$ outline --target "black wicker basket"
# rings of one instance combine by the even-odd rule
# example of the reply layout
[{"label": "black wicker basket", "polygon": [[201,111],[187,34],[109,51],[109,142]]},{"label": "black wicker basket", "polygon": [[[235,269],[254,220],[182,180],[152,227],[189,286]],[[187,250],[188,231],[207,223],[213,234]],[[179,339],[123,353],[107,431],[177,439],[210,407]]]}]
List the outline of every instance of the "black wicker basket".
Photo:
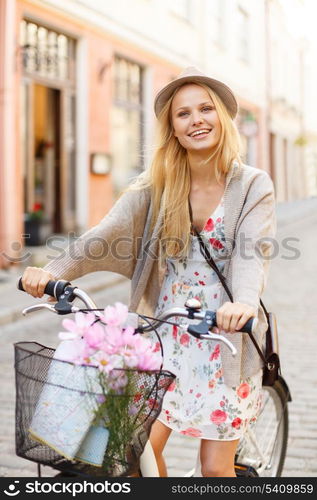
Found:
[{"label": "black wicker basket", "polygon": [[[44,389],[58,389],[59,401],[63,412],[65,408],[64,401],[66,395],[68,400],[85,396],[85,400],[96,401],[96,388],[93,383],[89,388],[82,386],[83,377],[78,383],[73,376],[69,379],[62,378],[66,368],[75,365],[53,358],[55,350],[34,342],[20,342],[14,344],[15,350],[16,400],[16,452],[18,456],[67,473],[89,477],[94,476],[103,476],[114,477],[130,475],[139,469],[139,458],[143,451],[153,423],[161,411],[162,402],[166,391],[175,377],[170,371],[147,371],[127,370],[131,384],[134,389],[133,393],[123,396],[128,399],[129,418],[133,419],[133,438],[128,442],[121,442],[124,449],[122,455],[122,449],[115,453],[111,457],[107,457],[108,447],[102,466],[97,466],[72,458],[67,458],[49,445],[39,441],[30,431],[34,416]],[[76,370],[82,370],[86,378],[86,370],[94,371],[99,369],[81,365],[77,365]],[[52,371],[62,374],[59,378],[51,378]],[[112,463],[108,469],[106,463]]]}]

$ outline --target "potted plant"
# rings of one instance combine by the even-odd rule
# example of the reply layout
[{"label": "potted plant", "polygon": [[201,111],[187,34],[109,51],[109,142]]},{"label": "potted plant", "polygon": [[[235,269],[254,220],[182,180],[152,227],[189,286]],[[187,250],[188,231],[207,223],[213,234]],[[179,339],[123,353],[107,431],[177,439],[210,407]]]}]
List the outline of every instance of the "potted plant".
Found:
[{"label": "potted plant", "polygon": [[44,217],[43,205],[40,203],[35,203],[32,211],[25,213],[24,225],[26,244],[32,246],[38,246],[42,244],[41,227]]}]

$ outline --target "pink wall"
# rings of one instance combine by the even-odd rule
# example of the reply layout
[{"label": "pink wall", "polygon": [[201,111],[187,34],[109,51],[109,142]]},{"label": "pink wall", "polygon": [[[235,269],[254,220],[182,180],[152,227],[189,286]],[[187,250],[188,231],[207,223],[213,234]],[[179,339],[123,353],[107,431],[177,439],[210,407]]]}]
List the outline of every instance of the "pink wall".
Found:
[{"label": "pink wall", "polygon": [[15,1],[3,0],[0,3],[0,121],[0,267],[9,267],[13,260],[19,256],[22,226],[21,209],[21,190],[20,183],[16,181],[20,176],[19,165],[16,160],[18,156],[16,119],[17,115],[16,100],[17,91],[16,82],[16,64],[15,25]]}]

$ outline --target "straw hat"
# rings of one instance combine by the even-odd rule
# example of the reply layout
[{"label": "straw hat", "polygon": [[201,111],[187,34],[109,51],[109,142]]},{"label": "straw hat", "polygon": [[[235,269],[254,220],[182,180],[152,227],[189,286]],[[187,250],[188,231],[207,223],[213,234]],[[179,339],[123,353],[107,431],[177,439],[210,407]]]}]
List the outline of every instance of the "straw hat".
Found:
[{"label": "straw hat", "polygon": [[161,89],[156,96],[154,103],[154,108],[156,116],[158,116],[161,110],[176,89],[186,83],[203,83],[210,87],[220,98],[225,105],[232,119],[234,119],[238,110],[238,105],[234,95],[230,88],[220,81],[213,79],[205,75],[195,67],[188,67],[182,71],[179,76]]}]

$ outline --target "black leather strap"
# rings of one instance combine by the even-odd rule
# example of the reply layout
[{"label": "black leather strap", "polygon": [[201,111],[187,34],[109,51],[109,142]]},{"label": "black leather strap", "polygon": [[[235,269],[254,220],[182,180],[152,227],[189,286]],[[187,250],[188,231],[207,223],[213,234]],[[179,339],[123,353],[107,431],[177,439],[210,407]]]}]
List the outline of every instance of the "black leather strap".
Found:
[{"label": "black leather strap", "polygon": [[[200,247],[200,252],[204,257],[206,261],[210,266],[216,273],[226,292],[231,302],[234,302],[232,294],[228,287],[227,283],[225,278],[219,270],[210,253],[208,248],[202,238],[200,234],[196,228],[193,224],[192,207],[189,200],[189,212],[190,216],[191,226],[192,233],[196,235],[198,239]],[[258,353],[265,365],[267,365],[266,359],[263,353],[255,339],[254,335],[252,333],[248,333]],[[268,314],[261,300],[260,299],[260,303],[265,313],[268,321]]]}]

